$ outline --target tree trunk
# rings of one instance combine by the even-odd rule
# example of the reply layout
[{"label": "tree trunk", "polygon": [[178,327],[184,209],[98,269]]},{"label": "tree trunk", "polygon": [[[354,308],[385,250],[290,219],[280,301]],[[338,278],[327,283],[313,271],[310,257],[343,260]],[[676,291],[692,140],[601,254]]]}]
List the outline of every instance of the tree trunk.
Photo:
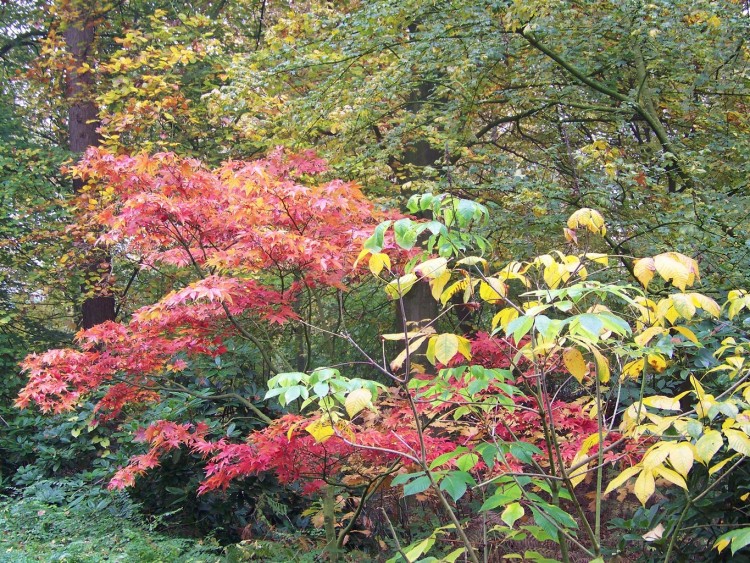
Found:
[{"label": "tree trunk", "polygon": [[[67,48],[72,57],[73,67],[68,70],[66,81],[66,94],[69,105],[68,124],[69,150],[78,158],[88,147],[98,145],[100,140],[98,132],[98,112],[92,95],[93,75],[92,71],[80,72],[83,65],[92,59],[95,40],[94,25],[91,19],[96,11],[96,2],[87,1],[72,2],[69,19],[63,33]],[[99,295],[86,298],[81,308],[81,326],[85,329],[115,318],[115,301],[113,295]],[[109,255],[94,251],[89,258],[89,272],[99,272],[104,276],[109,275]],[[77,192],[83,188],[82,180],[74,179],[73,188]]]}]

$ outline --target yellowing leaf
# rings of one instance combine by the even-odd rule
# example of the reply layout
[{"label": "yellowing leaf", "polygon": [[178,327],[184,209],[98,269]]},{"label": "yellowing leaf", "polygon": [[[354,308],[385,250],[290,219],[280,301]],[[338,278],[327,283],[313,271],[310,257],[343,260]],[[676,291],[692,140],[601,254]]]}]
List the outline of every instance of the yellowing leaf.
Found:
[{"label": "yellowing leaf", "polygon": [[692,467],[694,461],[694,457],[692,445],[686,442],[682,442],[669,449],[669,460],[673,468],[684,477],[686,477]]},{"label": "yellowing leaf", "polygon": [[466,290],[469,286],[470,281],[468,277],[455,282],[444,291],[442,293],[440,296],[440,302],[444,305],[451,299],[453,295],[460,291]]},{"label": "yellowing leaf", "polygon": [[451,278],[451,272],[447,270],[437,277],[429,281],[432,296],[436,301],[440,300],[440,297],[444,290],[445,286]]},{"label": "yellowing leaf", "polygon": [[687,485],[684,478],[678,473],[670,469],[663,466],[658,466],[654,468],[654,474],[665,479],[678,486],[688,491]]},{"label": "yellowing leaf", "polygon": [[719,431],[712,429],[708,429],[695,444],[695,448],[697,456],[700,462],[708,465],[711,460],[716,453],[723,445],[723,437]]},{"label": "yellowing leaf", "polygon": [[666,410],[680,410],[680,404],[678,399],[674,397],[662,396],[650,396],[643,399],[643,404],[655,408]]},{"label": "yellowing leaf", "polygon": [[676,294],[669,297],[676,311],[684,318],[689,320],[695,315],[696,309],[691,298],[685,294]]},{"label": "yellowing leaf", "polygon": [[720,315],[721,309],[717,302],[709,297],[699,293],[692,293],[688,294],[694,305],[702,309],[717,319]]},{"label": "yellowing leaf", "polygon": [[459,346],[459,352],[463,355],[466,360],[471,360],[471,341],[464,337],[458,336]]},{"label": "yellowing leaf", "polygon": [[595,253],[587,253],[583,256],[596,263],[600,264],[604,266],[609,266],[609,257],[607,254]]},{"label": "yellowing leaf", "polygon": [[364,409],[372,404],[372,394],[368,389],[360,388],[349,393],[346,398],[344,404],[346,411],[351,419]]},{"label": "yellowing leaf", "polygon": [[725,429],[723,434],[727,437],[729,448],[745,456],[750,456],[750,437],[742,431],[731,429]]},{"label": "yellowing leaf", "polygon": [[496,278],[487,278],[480,283],[479,294],[483,300],[493,304],[498,304],[503,302],[503,298],[507,293],[507,289],[504,283],[500,280]]},{"label": "yellowing leaf", "polygon": [[319,419],[313,422],[304,429],[311,434],[315,441],[320,443],[325,441],[335,434],[334,429],[329,420],[325,422]]},{"label": "yellowing leaf", "polygon": [[424,278],[433,279],[438,278],[447,272],[447,259],[440,257],[425,261],[414,267],[414,271],[417,275]]},{"label": "yellowing leaf", "polygon": [[595,364],[599,381],[605,385],[610,379],[611,374],[610,370],[609,363],[606,357],[602,355],[596,347],[592,346],[590,349],[594,356]]},{"label": "yellowing leaf", "polygon": [[623,366],[622,377],[629,377],[633,379],[638,379],[643,372],[643,369],[646,361],[643,358],[629,362]]},{"label": "yellowing leaf", "polygon": [[492,327],[493,331],[497,326],[499,326],[504,329],[508,326],[508,324],[519,316],[518,312],[515,308],[507,307],[498,312],[492,319]]},{"label": "yellowing leaf", "polygon": [[459,350],[459,337],[454,334],[442,334],[430,340],[434,342],[434,355],[436,360],[446,366]]},{"label": "yellowing leaf", "polygon": [[657,335],[662,335],[666,333],[666,329],[657,326],[653,326],[648,328],[634,338],[635,342],[640,346],[645,346]]},{"label": "yellowing leaf", "polygon": [[663,356],[660,354],[648,354],[647,359],[649,365],[653,368],[656,373],[662,373],[666,367],[667,363]]},{"label": "yellowing leaf", "polygon": [[683,336],[688,340],[696,344],[701,345],[695,334],[691,330],[686,327],[682,326],[673,326],[672,329]]},{"label": "yellowing leaf", "polygon": [[710,467],[708,472],[710,476],[719,471],[726,465],[736,459],[740,454],[735,454],[725,459],[711,467]]},{"label": "yellowing leaf", "polygon": [[642,470],[642,466],[639,464],[634,466],[629,467],[624,470],[616,477],[611,481],[604,492],[605,495],[618,488],[628,480]]},{"label": "yellowing leaf", "polygon": [[692,259],[679,253],[673,252],[666,252],[658,255],[654,257],[654,262],[655,268],[661,277],[683,291],[687,288],[686,287],[693,284],[696,278],[699,278],[697,263]]},{"label": "yellowing leaf", "polygon": [[568,218],[567,225],[569,229],[576,229],[580,227],[587,228],[590,232],[604,236],[606,233],[606,227],[603,217],[598,211],[588,208],[583,208],[576,211]]},{"label": "yellowing leaf", "polygon": [[392,371],[398,370],[403,364],[406,361],[407,355],[411,355],[419,349],[419,348],[426,339],[427,335],[417,338],[410,342],[408,346],[398,354],[396,358],[390,363],[390,367]]},{"label": "yellowing leaf", "polygon": [[546,265],[543,274],[544,281],[551,289],[555,289],[563,281],[563,277],[569,275],[563,266],[553,261]]},{"label": "yellowing leaf", "polygon": [[385,287],[386,292],[393,300],[398,299],[407,293],[417,281],[416,274],[410,273],[388,283]]},{"label": "yellowing leaf", "polygon": [[566,368],[580,384],[589,371],[588,365],[580,351],[574,348],[566,348],[563,352],[563,361]]},{"label": "yellowing leaf", "polygon": [[653,278],[656,270],[653,258],[648,257],[648,258],[639,259],[634,262],[633,274],[646,289]]},{"label": "yellowing leaf", "polygon": [[369,268],[373,275],[378,276],[384,267],[389,270],[391,269],[391,264],[390,259],[388,255],[383,253],[375,253],[370,256],[369,263]]},{"label": "yellowing leaf", "polygon": [[634,493],[644,507],[648,499],[652,496],[655,491],[655,483],[653,474],[651,470],[645,469],[637,477],[634,487]]}]

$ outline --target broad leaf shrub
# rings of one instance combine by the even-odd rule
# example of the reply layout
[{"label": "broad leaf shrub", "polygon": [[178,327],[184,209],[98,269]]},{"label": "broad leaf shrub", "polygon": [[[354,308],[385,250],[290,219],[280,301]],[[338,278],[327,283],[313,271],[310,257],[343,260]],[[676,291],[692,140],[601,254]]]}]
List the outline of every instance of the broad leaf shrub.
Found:
[{"label": "broad leaf shrub", "polygon": [[[29,380],[17,402],[57,413],[72,409],[95,390],[105,390],[93,420],[130,421],[168,394],[183,393],[203,401],[237,400],[261,425],[240,440],[233,428],[209,419],[170,417],[140,428],[134,438],[148,447],[115,474],[110,487],[128,487],[174,452],[187,451],[206,460],[200,493],[224,489],[239,479],[268,474],[318,501],[329,559],[339,559],[359,519],[372,518],[368,503],[388,490],[427,501],[445,522],[406,546],[392,511],[380,510],[381,537],[393,547],[392,561],[415,561],[432,551],[444,560],[481,560],[483,551],[528,538],[556,543],[558,557],[567,562],[576,553],[597,561],[626,546],[604,545],[605,495],[632,492],[641,505],[661,506],[658,525],[643,537],[667,560],[676,559],[706,498],[742,503],[744,482],[725,488],[745,473],[749,453],[747,339],[742,330],[717,342],[711,337],[748,314],[750,299],[745,291],[730,291],[724,305],[694,289],[701,279],[697,261],[674,251],[637,259],[598,252],[607,230],[603,216],[594,209],[578,209],[567,222],[565,250],[497,264],[487,232],[488,210],[477,202],[429,193],[409,200],[409,212],[429,212],[433,220],[382,215],[352,186],[337,182],[310,184],[325,165],[308,154],[297,157],[278,152],[256,163],[228,163],[216,170],[170,155],[119,157],[93,150],[77,171],[90,184],[85,214],[108,226],[98,242],[136,254],[144,268],[191,272],[182,286],[134,312],[129,322],[103,324],[78,334],[78,349],[54,350],[25,360]],[[441,308],[438,316],[395,333],[382,332],[376,343],[358,341],[341,305],[349,285],[369,276],[396,305],[397,312],[417,284],[426,284]],[[204,364],[227,356],[235,339],[253,346],[258,364],[270,373],[267,396],[286,412],[276,417],[254,397],[213,386]],[[272,346],[278,339],[317,332],[359,354],[357,362],[310,368],[312,353],[295,369]],[[715,541],[716,551],[743,548],[744,536],[736,532]],[[716,534],[736,513],[718,513],[704,524]],[[478,510],[484,541],[476,541],[466,506]],[[306,302],[322,311],[317,317],[305,316]],[[338,302],[338,322],[325,323]],[[342,514],[340,499],[351,509]]]}]

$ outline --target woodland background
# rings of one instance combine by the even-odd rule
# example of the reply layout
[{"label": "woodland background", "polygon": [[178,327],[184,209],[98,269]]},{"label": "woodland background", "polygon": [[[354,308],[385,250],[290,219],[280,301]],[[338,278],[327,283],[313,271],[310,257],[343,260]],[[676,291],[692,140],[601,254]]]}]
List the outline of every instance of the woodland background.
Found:
[{"label": "woodland background", "polygon": [[[750,540],[745,500],[750,492],[747,378],[750,240],[750,4],[744,1],[456,0],[290,1],[0,0],[0,425],[1,547],[9,560],[97,561],[104,553],[130,561],[498,560],[515,553],[527,560],[739,560]],[[523,478],[543,472],[519,498],[491,470],[505,461]],[[566,468],[588,455],[601,457],[574,492]],[[644,476],[603,497],[603,486],[631,466]],[[483,433],[489,416],[513,421],[501,449],[494,431]],[[471,390],[458,401],[447,390],[459,380]],[[594,447],[624,440],[633,451]],[[483,477],[500,486],[494,494],[478,487]],[[408,443],[415,459],[391,455]],[[601,285],[586,286],[585,265]],[[45,356],[46,349],[77,349]]]}]

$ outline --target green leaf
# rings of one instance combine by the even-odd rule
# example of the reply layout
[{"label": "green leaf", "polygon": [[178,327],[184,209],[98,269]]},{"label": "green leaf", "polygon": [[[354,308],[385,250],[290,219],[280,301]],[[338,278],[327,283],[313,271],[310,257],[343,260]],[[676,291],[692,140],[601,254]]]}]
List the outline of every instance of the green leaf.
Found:
[{"label": "green leaf", "polygon": [[447,473],[440,483],[440,489],[448,493],[453,499],[455,501],[459,500],[466,492],[468,484],[474,485],[476,483],[473,477],[468,473],[462,471],[457,473],[456,471]]},{"label": "green leaf", "polygon": [[456,464],[458,468],[462,471],[467,472],[474,468],[474,467],[478,461],[478,455],[474,453],[467,453],[456,460]]},{"label": "green leaf", "polygon": [[393,224],[395,239],[396,243],[405,250],[409,250],[415,246],[418,234],[417,235],[416,224],[411,219],[405,218],[397,221]]},{"label": "green leaf", "polygon": [[364,248],[373,252],[377,253],[381,251],[384,245],[384,235],[389,226],[393,223],[389,220],[379,224],[375,229],[372,235],[364,243]]},{"label": "green leaf", "polygon": [[429,478],[427,475],[423,475],[404,485],[404,496],[409,496],[420,493],[424,491],[429,488],[431,483]]},{"label": "green leaf", "polygon": [[508,505],[502,513],[501,516],[502,521],[508,525],[509,527],[513,527],[514,523],[523,516],[525,512],[523,507],[519,502],[515,502]]}]

